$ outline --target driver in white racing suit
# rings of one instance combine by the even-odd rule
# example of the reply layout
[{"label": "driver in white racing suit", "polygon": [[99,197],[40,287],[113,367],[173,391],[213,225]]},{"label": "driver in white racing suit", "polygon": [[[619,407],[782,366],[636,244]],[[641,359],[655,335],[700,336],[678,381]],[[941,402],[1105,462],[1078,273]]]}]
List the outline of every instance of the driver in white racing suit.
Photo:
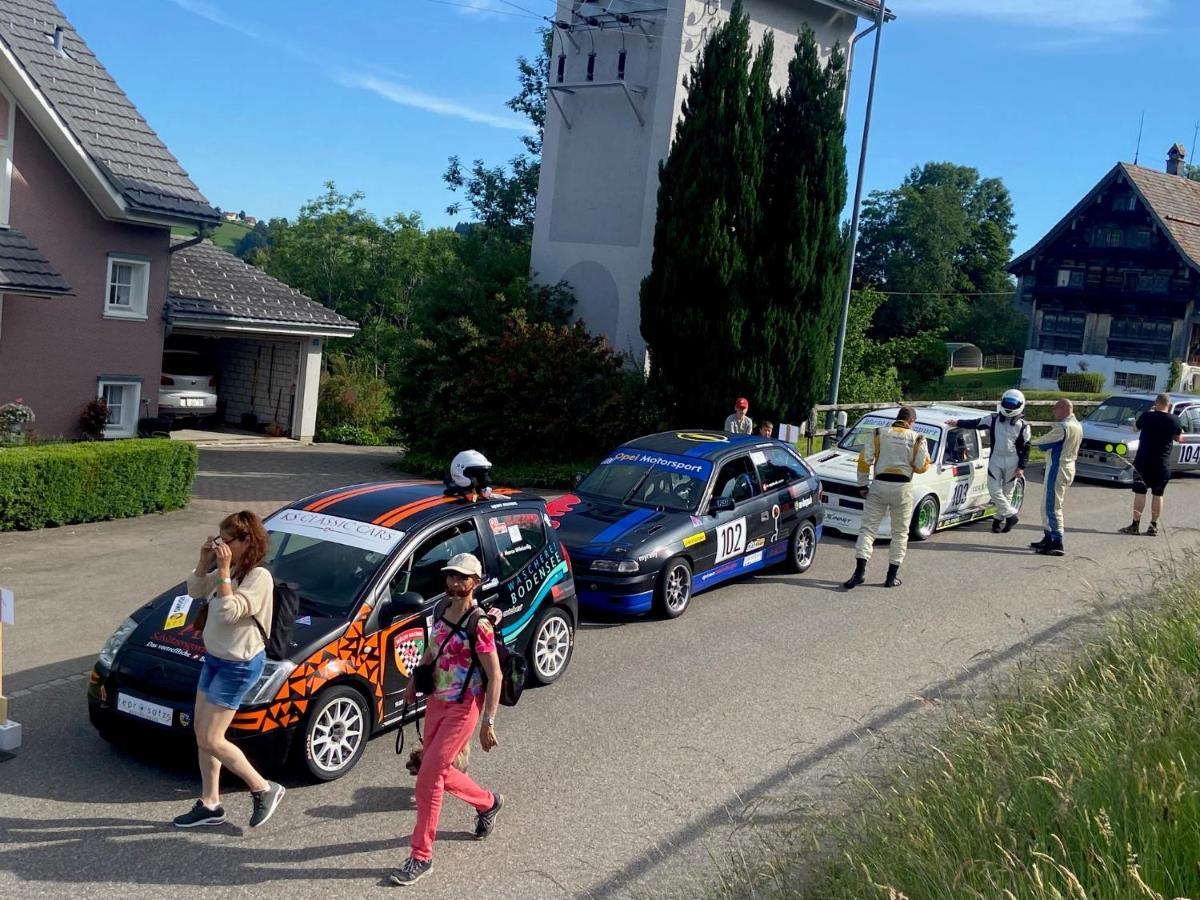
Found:
[{"label": "driver in white racing suit", "polygon": [[946,422],[946,426],[985,430],[989,433],[991,452],[988,467],[988,488],[994,511],[992,529],[994,533],[1007,533],[1018,523],[1018,511],[1012,501],[1018,479],[1023,477],[1030,451],[1031,429],[1022,414],[1026,404],[1022,391],[1014,389],[1004,392],[995,413],[978,419],[953,419]]}]

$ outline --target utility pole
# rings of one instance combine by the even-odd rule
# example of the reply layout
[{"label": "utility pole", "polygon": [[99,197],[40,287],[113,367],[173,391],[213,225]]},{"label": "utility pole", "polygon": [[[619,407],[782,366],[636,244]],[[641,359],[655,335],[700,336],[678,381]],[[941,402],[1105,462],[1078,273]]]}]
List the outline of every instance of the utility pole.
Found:
[{"label": "utility pole", "polygon": [[[841,314],[836,344],[829,398],[829,405],[837,405],[852,289],[867,152],[883,25],[886,13],[885,0],[880,0],[875,27],[874,51],[866,104],[864,125],[852,212],[846,280]],[[832,428],[834,412],[830,410],[827,415],[826,428]]]}]

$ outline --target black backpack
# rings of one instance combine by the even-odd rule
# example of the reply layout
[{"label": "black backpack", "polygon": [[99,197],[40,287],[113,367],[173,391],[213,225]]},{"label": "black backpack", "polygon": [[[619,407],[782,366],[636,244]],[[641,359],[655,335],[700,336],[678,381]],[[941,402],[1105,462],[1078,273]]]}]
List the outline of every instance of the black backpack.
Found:
[{"label": "black backpack", "polygon": [[[500,695],[500,704],[506,706],[516,706],[523,691],[527,675],[528,665],[524,657],[510,652],[498,628],[495,628],[495,645],[500,667],[502,679]],[[477,608],[470,616],[468,633],[472,657],[471,665],[461,693],[457,702],[463,702],[473,672],[478,667],[486,688],[488,678],[479,662],[476,652],[476,639],[478,619],[487,613]]]},{"label": "black backpack", "polygon": [[252,617],[264,640],[266,655],[270,659],[279,661],[287,658],[299,612],[300,596],[294,585],[276,581],[273,591],[273,611],[271,632],[267,633],[256,617]]}]

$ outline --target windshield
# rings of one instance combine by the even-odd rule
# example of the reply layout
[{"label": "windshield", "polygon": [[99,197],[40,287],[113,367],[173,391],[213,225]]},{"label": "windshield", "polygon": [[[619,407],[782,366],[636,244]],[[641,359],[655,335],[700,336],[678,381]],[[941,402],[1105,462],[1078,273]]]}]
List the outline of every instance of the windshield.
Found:
[{"label": "windshield", "polygon": [[[868,415],[859,420],[838,445],[841,449],[849,450],[857,453],[875,430],[892,425],[895,421],[894,417],[873,415]],[[937,460],[937,450],[942,437],[942,429],[938,426],[917,422],[912,425],[913,429],[926,438],[930,460]]]},{"label": "windshield", "polygon": [[310,615],[345,617],[352,611],[363,589],[402,540],[403,533],[355,521],[298,510],[285,510],[265,522],[270,535],[270,547],[265,564],[277,581],[295,585],[300,596],[302,612]]},{"label": "windshield", "polygon": [[577,488],[577,492],[613,502],[676,511],[692,511],[698,506],[711,472],[711,463],[707,460],[636,450],[619,450],[601,463]]},{"label": "windshield", "polygon": [[1094,424],[1131,429],[1135,427],[1135,423],[1139,415],[1151,407],[1152,401],[1148,399],[1138,398],[1128,398],[1116,397],[1105,401],[1085,417],[1085,421]]}]

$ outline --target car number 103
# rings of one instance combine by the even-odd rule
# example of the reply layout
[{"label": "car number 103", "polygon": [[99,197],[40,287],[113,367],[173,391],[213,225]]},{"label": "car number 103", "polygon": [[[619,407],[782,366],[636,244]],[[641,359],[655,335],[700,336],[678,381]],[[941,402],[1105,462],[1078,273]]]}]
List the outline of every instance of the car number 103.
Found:
[{"label": "car number 103", "polygon": [[965,502],[969,488],[969,482],[964,481],[955,485],[950,505],[954,507],[960,506]]},{"label": "car number 103", "polygon": [[746,530],[746,519],[743,517],[716,527],[717,554],[715,562],[719,563],[734,556],[740,555],[745,549],[747,535]]}]

